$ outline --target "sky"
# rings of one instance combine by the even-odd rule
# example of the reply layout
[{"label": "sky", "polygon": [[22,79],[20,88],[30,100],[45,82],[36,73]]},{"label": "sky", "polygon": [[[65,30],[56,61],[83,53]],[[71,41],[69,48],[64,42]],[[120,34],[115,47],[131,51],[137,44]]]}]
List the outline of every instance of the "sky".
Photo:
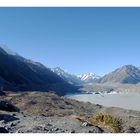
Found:
[{"label": "sky", "polygon": [[99,75],[103,75],[123,65],[132,64],[136,66],[140,66],[140,8],[93,8],[75,8],[62,7],[52,8],[16,8],[0,8],[0,44],[4,44],[8,46],[8,48],[27,58],[40,62],[46,66],[51,68],[59,66],[68,72],[75,74],[87,73],[88,72],[93,72]]}]

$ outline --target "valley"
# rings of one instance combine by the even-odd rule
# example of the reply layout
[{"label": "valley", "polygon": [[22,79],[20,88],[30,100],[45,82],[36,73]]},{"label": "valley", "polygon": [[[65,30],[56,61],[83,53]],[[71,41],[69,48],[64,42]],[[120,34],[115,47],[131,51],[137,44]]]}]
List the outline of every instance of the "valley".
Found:
[{"label": "valley", "polygon": [[[23,57],[6,49],[0,46],[0,133],[140,133],[140,105],[139,101],[140,97],[140,69],[132,65],[125,65],[102,77],[94,73],[87,73],[79,75],[71,74],[58,67],[54,68],[49,68],[40,63]],[[111,119],[110,125],[106,122],[100,124],[100,120],[96,123],[98,117],[101,119],[106,117]]]}]

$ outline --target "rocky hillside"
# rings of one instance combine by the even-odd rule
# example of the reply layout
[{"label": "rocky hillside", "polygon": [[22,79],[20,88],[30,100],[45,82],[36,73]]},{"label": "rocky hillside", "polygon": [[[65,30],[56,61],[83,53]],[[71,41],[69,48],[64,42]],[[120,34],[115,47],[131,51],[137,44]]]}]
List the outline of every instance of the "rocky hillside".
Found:
[{"label": "rocky hillside", "polygon": [[32,91],[36,90],[41,91],[55,91],[60,94],[58,95],[63,95],[67,92],[71,92],[76,90],[78,88],[70,84],[65,81],[60,77],[49,69],[37,62],[35,62],[31,60],[26,59],[16,54],[12,54],[8,52],[2,48],[0,48],[0,87],[4,90],[8,90],[27,91],[25,90]]},{"label": "rocky hillside", "polygon": [[[60,97],[52,93],[46,93],[46,94],[39,92],[6,92],[6,95],[0,97],[0,133],[57,133],[110,133],[114,127],[120,127],[119,132],[124,133],[133,133],[140,132],[140,112],[137,111],[127,110],[112,107],[108,108],[101,106],[102,105],[81,102],[74,100],[68,99],[64,97]],[[91,123],[90,119],[97,115],[98,113],[102,113],[107,114],[107,116],[111,118],[111,124],[97,124]],[[115,120],[112,123],[112,119]],[[121,125],[121,127],[117,125]]]},{"label": "rocky hillside", "polygon": [[136,84],[140,82],[140,69],[139,69],[136,67],[132,65],[124,65],[126,66],[121,66],[123,67],[119,68],[112,72],[96,80],[94,80],[98,83],[115,83],[130,84]]}]

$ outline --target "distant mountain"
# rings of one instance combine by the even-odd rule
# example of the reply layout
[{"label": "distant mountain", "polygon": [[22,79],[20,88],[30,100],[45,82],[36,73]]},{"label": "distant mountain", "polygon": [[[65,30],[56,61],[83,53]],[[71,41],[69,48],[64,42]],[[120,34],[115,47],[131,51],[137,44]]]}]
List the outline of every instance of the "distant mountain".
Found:
[{"label": "distant mountain", "polygon": [[86,83],[91,83],[95,81],[95,79],[97,79],[101,77],[93,73],[89,73],[78,75],[74,75],[69,73],[65,71],[59,67],[57,67],[55,68],[50,69],[54,72],[64,80],[71,84],[78,85],[80,85]]},{"label": "distant mountain", "polygon": [[140,69],[132,65],[124,65],[126,66],[121,66],[123,67],[119,68],[112,72],[102,77],[97,80],[96,81],[96,82],[101,83],[116,83],[131,84],[136,84],[140,82]]},{"label": "distant mountain", "polygon": [[87,83],[91,83],[95,81],[95,79],[99,79],[101,77],[99,76],[94,73],[88,73],[84,74],[78,75],[78,78],[83,81]]},{"label": "distant mountain", "polygon": [[71,84],[75,85],[79,85],[83,83],[76,75],[73,75],[65,71],[59,67],[54,68],[50,69],[64,80]]},{"label": "distant mountain", "polygon": [[63,95],[67,92],[72,92],[76,90],[78,88],[74,86],[63,80],[63,79],[40,63],[32,61],[33,60],[24,59],[26,58],[20,56],[15,53],[10,53],[12,52],[8,49],[4,49],[3,47],[4,46],[0,47],[0,87],[1,87],[5,90],[6,90],[31,91],[37,90],[42,91],[54,91],[58,93],[59,95]]}]

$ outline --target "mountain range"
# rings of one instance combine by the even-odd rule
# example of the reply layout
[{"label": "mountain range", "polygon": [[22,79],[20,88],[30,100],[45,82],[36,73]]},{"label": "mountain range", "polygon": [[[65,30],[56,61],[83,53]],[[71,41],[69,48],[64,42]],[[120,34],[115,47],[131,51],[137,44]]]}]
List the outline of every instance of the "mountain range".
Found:
[{"label": "mountain range", "polygon": [[140,70],[139,68],[132,65],[125,65],[121,67],[108,74],[107,74],[104,76],[100,78],[95,80],[95,82],[100,83],[114,83],[129,84],[136,84],[140,82]]},{"label": "mountain range", "polygon": [[9,52],[9,50],[5,49],[3,48],[5,47],[0,47],[0,87],[5,90],[9,90],[26,91],[38,91],[36,90],[43,91],[54,91],[58,93],[59,95],[63,95],[67,92],[71,92],[77,90],[77,87],[68,83],[59,76],[53,72],[48,68],[47,68],[43,65],[41,63],[30,60],[23,57],[17,54]]},{"label": "mountain range", "polygon": [[95,80],[100,78],[100,76],[96,75],[97,74],[90,72],[92,73],[88,73],[82,74],[77,76],[80,80],[85,82],[86,83],[91,83],[95,81]]},{"label": "mountain range", "polygon": [[7,48],[6,50],[4,46],[0,47],[0,88],[4,89],[5,90],[28,91],[54,91],[58,93],[59,95],[63,95],[66,93],[71,92],[75,92],[79,88],[78,85],[82,85],[88,83],[112,83],[131,84],[135,84],[140,83],[140,68],[136,67],[132,65],[125,65],[109,73],[102,77],[99,76],[93,73],[88,73],[80,75],[76,75],[70,74],[67,72],[58,67],[51,69],[46,67],[40,63],[32,60],[27,59],[21,56],[16,53],[14,53],[8,49]]},{"label": "mountain range", "polygon": [[97,79],[101,77],[93,73],[87,73],[79,75],[77,75],[71,74],[65,71],[59,67],[57,67],[55,68],[50,69],[64,80],[70,83],[70,84],[79,85],[87,83],[91,83],[95,81],[95,79]]},{"label": "mountain range", "polygon": [[59,67],[52,69],[54,73],[55,72],[58,75],[63,79],[68,82],[75,85],[76,83],[76,85],[90,83],[101,83],[99,84],[106,83],[113,83],[130,84],[136,84],[140,82],[140,68],[138,67],[136,67],[132,65],[125,65],[123,66],[119,68],[118,68],[112,72],[109,73],[104,76],[101,77],[97,75],[94,73],[87,73],[79,75],[73,75],[66,72],[60,68]]}]

